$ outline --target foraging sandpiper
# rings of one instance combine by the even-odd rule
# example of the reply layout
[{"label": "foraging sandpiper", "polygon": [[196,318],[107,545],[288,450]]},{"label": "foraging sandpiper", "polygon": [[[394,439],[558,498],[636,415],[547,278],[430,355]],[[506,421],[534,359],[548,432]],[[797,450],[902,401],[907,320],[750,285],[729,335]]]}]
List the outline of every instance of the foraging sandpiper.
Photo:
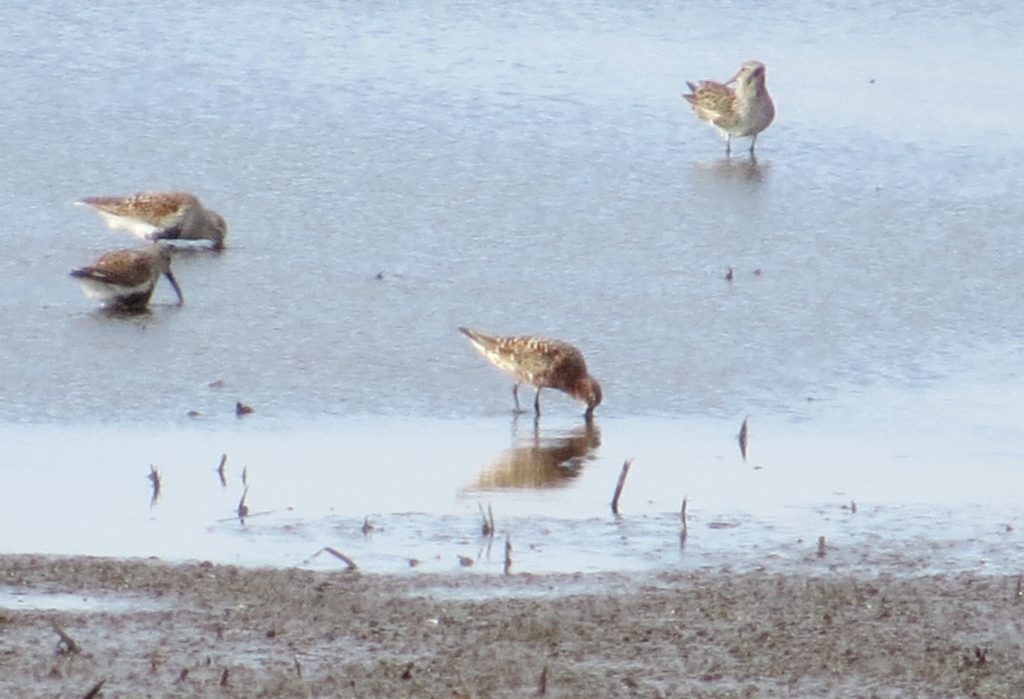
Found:
[{"label": "foraging sandpiper", "polygon": [[146,240],[210,240],[214,249],[223,248],[227,230],[226,221],[217,213],[204,207],[197,197],[187,192],[167,191],[163,192],[142,192],[129,196],[87,197],[75,203],[95,210],[110,228],[124,230]]},{"label": "foraging sandpiper", "polygon": [[[774,104],[765,86],[765,66],[757,61],[746,61],[740,68],[736,75],[724,84],[709,80],[701,81],[695,85],[687,82],[692,94],[683,94],[684,99],[688,101],[699,118],[710,123],[726,141],[726,155],[731,154],[731,138],[736,137],[752,137],[749,153],[753,156],[757,136],[772,123],[775,113]],[[736,83],[735,89],[727,86]]]},{"label": "foraging sandpiper", "polygon": [[106,306],[114,309],[135,311],[145,309],[160,276],[165,275],[178,297],[179,306],[183,301],[182,292],[170,268],[171,251],[168,247],[154,243],[143,248],[117,250],[104,254],[91,265],[70,272],[71,276],[78,279],[86,295],[99,300]]},{"label": "foraging sandpiper", "polygon": [[478,332],[465,327],[458,327],[460,331],[467,336],[475,348],[495,366],[513,375],[516,381],[513,391],[517,412],[521,412],[518,397],[519,384],[526,382],[536,388],[534,407],[536,416],[540,415],[539,396],[542,388],[548,387],[560,390],[585,403],[587,407],[585,417],[590,420],[594,410],[602,401],[601,387],[597,380],[589,375],[583,355],[577,348],[564,341],[530,336],[506,337],[497,337]]}]

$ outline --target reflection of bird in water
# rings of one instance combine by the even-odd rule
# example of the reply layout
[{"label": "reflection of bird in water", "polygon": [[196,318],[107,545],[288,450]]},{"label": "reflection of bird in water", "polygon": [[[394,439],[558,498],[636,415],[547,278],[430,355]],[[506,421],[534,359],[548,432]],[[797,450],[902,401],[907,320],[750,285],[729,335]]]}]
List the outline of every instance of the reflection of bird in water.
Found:
[{"label": "reflection of bird in water", "polygon": [[[691,93],[683,95],[684,99],[691,104],[696,115],[702,120],[710,123],[727,142],[726,155],[731,153],[731,138],[736,137],[752,137],[749,154],[753,155],[757,136],[772,123],[775,113],[774,104],[765,86],[765,66],[757,61],[747,61],[740,68],[736,75],[724,84],[709,80],[700,81],[696,85],[688,82]],[[735,88],[728,87],[735,82]]]},{"label": "reflection of bird in water", "polygon": [[541,437],[536,421],[532,435],[524,440],[516,440],[514,447],[483,469],[476,481],[469,489],[476,490],[523,488],[546,488],[564,485],[579,474],[585,462],[595,457],[593,452],[600,446],[600,429],[590,420],[582,426],[547,437]]},{"label": "reflection of bird in water", "polygon": [[582,353],[572,345],[564,341],[531,336],[499,337],[484,334],[461,326],[460,331],[468,337],[475,348],[495,366],[513,375],[517,379],[513,392],[516,405],[516,412],[520,412],[518,396],[519,384],[525,382],[537,387],[534,405],[536,416],[540,415],[539,398],[542,387],[551,387],[562,391],[587,404],[585,415],[589,420],[592,416],[594,408],[602,402],[601,384],[589,374]]},{"label": "reflection of bird in water", "polygon": [[711,180],[744,183],[748,183],[757,186],[763,183],[769,171],[768,166],[760,164],[755,154],[749,158],[743,159],[724,158],[708,163],[693,163],[692,170],[697,176]]}]

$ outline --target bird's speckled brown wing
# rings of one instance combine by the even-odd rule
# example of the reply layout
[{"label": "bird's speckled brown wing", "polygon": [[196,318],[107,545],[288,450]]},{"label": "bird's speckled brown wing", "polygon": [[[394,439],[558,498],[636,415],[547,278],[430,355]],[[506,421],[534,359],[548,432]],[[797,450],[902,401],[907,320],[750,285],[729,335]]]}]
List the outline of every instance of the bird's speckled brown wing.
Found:
[{"label": "bird's speckled brown wing", "polygon": [[494,365],[514,375],[518,379],[536,386],[546,386],[563,389],[575,384],[581,376],[586,374],[586,366],[582,354],[572,345],[560,340],[531,336],[499,337],[488,335],[466,328],[459,329],[470,338],[476,348]]},{"label": "bird's speckled brown wing", "polygon": [[81,202],[94,208],[114,215],[143,221],[159,228],[171,228],[179,223],[189,208],[198,205],[196,197],[186,192],[141,192],[128,197],[84,197]]},{"label": "bird's speckled brown wing", "polygon": [[574,385],[580,376],[586,373],[585,363],[581,353],[573,346],[563,341],[529,336],[522,336],[505,339],[505,350],[519,368],[520,373],[535,386],[548,386],[565,390]]},{"label": "bird's speckled brown wing", "polygon": [[107,253],[100,257],[94,264],[77,271],[77,276],[88,276],[92,278],[125,286],[134,286],[144,283],[153,277],[153,269],[154,261],[151,255],[141,250],[124,249]]},{"label": "bird's speckled brown wing", "polygon": [[692,93],[682,95],[692,106],[698,117],[715,125],[722,128],[729,128],[735,125],[738,117],[735,108],[736,96],[733,90],[727,86],[714,81],[701,81],[696,85],[688,83]]}]

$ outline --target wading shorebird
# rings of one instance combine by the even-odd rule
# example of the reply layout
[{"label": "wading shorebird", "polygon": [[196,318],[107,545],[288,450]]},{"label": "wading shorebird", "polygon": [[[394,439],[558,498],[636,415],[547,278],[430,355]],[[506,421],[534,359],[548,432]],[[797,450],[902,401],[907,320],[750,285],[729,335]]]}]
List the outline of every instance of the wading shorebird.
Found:
[{"label": "wading shorebird", "polygon": [[227,233],[226,221],[217,213],[204,207],[197,197],[187,192],[168,191],[164,192],[142,192],[129,196],[87,197],[74,203],[94,209],[111,229],[121,229],[147,240],[210,240],[214,249],[222,249]]},{"label": "wading shorebird", "polygon": [[458,327],[460,331],[467,336],[474,347],[495,366],[513,375],[516,380],[513,391],[517,413],[521,411],[518,396],[518,390],[521,383],[527,383],[537,388],[534,403],[535,416],[540,416],[539,396],[542,388],[548,387],[560,390],[588,405],[584,416],[589,420],[594,410],[603,401],[600,383],[588,373],[583,355],[577,348],[564,341],[531,336],[499,337],[484,334],[465,327]]},{"label": "wading shorebird", "polygon": [[168,247],[154,243],[143,248],[117,250],[104,254],[91,265],[71,271],[70,275],[78,280],[87,296],[100,300],[105,306],[119,310],[137,311],[146,308],[160,275],[166,276],[178,297],[178,305],[183,303],[182,292],[170,268],[171,251]]},{"label": "wading shorebird", "polygon": [[[753,157],[757,135],[772,123],[775,113],[774,104],[765,86],[765,66],[756,60],[743,63],[736,75],[724,84],[709,80],[701,81],[695,85],[687,81],[691,94],[683,94],[683,98],[692,105],[694,111],[701,120],[709,122],[726,141],[726,155],[731,154],[731,138],[752,137],[750,153]],[[735,82],[735,88],[727,87]]]}]

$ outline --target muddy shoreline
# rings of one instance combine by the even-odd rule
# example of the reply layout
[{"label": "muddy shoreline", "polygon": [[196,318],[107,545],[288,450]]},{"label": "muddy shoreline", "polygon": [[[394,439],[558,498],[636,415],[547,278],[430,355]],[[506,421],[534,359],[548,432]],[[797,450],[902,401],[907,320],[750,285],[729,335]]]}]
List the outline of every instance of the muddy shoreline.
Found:
[{"label": "muddy shoreline", "polygon": [[[910,577],[704,572],[645,575],[373,575],[81,557],[0,555],[0,583],[5,601],[0,611],[0,696],[82,697],[103,680],[100,696],[337,697],[714,697],[867,696],[1024,697],[1024,603],[1016,576],[957,575]],[[78,601],[57,612],[24,601],[63,592]],[[80,648],[70,653],[53,628],[55,622]]]}]

